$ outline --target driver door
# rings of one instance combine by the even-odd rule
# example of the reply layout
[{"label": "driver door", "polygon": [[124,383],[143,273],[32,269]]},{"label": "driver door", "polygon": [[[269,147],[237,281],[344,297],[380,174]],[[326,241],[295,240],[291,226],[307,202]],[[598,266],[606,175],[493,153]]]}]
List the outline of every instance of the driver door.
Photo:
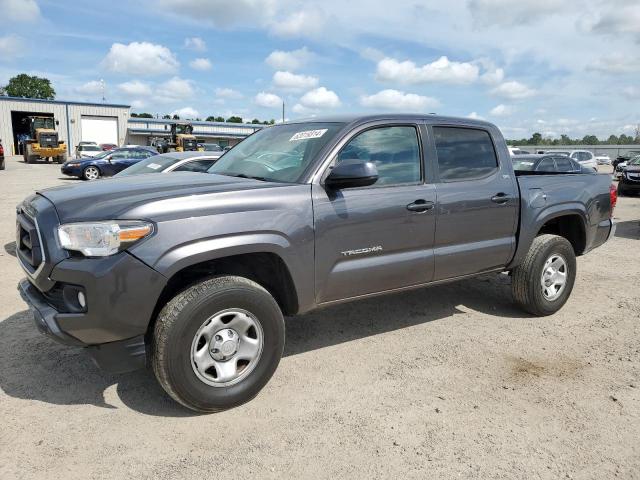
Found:
[{"label": "driver door", "polygon": [[335,162],[356,159],[373,162],[377,167],[379,178],[373,186],[333,190],[318,184],[313,185],[313,202],[316,237],[315,279],[317,303],[324,303],[426,283],[432,279],[434,269],[433,248],[435,225],[435,187],[424,183],[424,173],[420,131],[417,125],[408,124],[368,128],[353,135],[337,155]]}]

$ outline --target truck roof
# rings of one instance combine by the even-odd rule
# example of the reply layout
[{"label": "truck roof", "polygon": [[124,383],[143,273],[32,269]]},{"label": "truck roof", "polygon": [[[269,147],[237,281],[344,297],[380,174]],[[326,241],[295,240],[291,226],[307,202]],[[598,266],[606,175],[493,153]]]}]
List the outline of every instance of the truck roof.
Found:
[{"label": "truck roof", "polygon": [[444,123],[455,124],[476,125],[484,127],[494,125],[487,121],[465,117],[457,117],[432,114],[408,113],[380,113],[376,114],[369,114],[365,115],[349,114],[331,115],[312,117],[288,121],[284,124],[309,123],[360,123],[389,120],[398,121],[426,121],[430,123]]}]

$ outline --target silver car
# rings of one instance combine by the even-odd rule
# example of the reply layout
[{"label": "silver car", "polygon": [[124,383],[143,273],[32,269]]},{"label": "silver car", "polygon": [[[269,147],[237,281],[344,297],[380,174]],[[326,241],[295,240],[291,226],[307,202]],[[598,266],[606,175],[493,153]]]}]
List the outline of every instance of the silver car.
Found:
[{"label": "silver car", "polygon": [[224,152],[206,152],[191,151],[187,152],[173,152],[154,156],[139,162],[124,170],[116,175],[118,177],[141,174],[152,173],[164,173],[184,171],[193,172],[205,172],[221,157]]}]

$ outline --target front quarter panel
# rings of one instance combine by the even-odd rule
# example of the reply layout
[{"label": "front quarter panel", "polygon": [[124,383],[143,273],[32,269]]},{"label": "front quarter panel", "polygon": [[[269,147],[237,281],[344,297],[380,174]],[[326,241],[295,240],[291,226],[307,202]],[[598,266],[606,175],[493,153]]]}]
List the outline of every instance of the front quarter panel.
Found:
[{"label": "front quarter panel", "polygon": [[152,237],[130,249],[131,253],[168,278],[187,267],[210,260],[248,253],[273,253],[279,255],[288,268],[296,288],[301,312],[313,305],[314,291],[313,283],[314,245],[313,220],[310,185],[286,185],[278,187],[171,198],[139,206],[128,213],[126,217],[149,219],[155,223],[156,231]]}]

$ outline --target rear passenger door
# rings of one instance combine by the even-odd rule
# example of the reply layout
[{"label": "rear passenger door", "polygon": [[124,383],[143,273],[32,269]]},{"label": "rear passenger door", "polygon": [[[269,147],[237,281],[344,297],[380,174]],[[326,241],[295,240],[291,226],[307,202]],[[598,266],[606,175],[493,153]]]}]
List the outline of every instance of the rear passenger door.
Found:
[{"label": "rear passenger door", "polygon": [[[519,195],[512,167],[505,162],[510,161],[507,149],[499,155],[504,161],[499,163],[495,145],[504,143],[499,133],[475,127],[453,126],[435,126],[431,127],[435,157],[437,203],[435,245],[434,243],[435,269],[434,280],[441,280],[480,272],[505,266],[509,262],[515,247],[515,236],[519,203]],[[494,145],[493,134],[497,138]]]}]

